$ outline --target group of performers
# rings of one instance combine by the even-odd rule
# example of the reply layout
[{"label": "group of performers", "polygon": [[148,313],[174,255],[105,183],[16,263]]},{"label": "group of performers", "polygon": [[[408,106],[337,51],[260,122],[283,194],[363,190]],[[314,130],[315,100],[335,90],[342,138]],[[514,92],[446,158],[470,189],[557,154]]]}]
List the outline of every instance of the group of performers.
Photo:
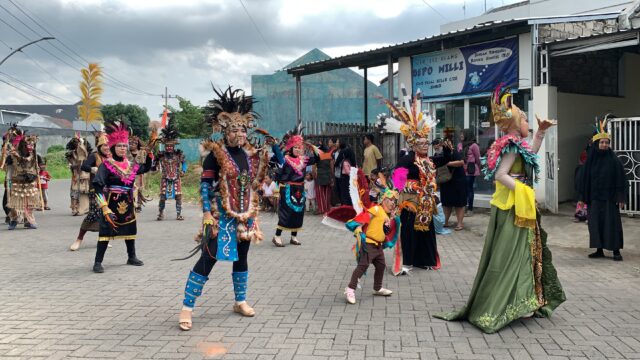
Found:
[{"label": "group of performers", "polygon": [[[302,228],[305,211],[305,195],[303,180],[309,166],[318,162],[324,154],[316,147],[306,142],[299,127],[286,135],[281,142],[256,126],[258,115],[253,110],[254,98],[230,87],[224,91],[213,88],[216,96],[205,108],[205,116],[219,140],[208,139],[201,144],[203,159],[200,187],[202,222],[194,254],[200,257],[188,273],[178,325],[184,331],[191,329],[193,310],[217,261],[231,261],[234,296],[233,311],[243,316],[254,317],[255,311],[247,301],[249,271],[247,259],[251,242],[261,242],[264,237],[258,222],[259,191],[269,167],[271,151],[276,165],[275,178],[280,184],[277,230],[271,241],[278,248],[284,246],[281,236],[283,230],[291,232],[290,244],[301,245],[298,234]],[[527,116],[513,103],[510,90],[498,87],[491,98],[492,117],[504,135],[494,142],[483,161],[485,179],[495,180],[496,188],[491,201],[491,214],[479,267],[467,304],[459,310],[433,315],[444,320],[467,320],[486,333],[496,332],[514,320],[534,316],[548,317],[566,299],[546,244],[548,234],[542,229],[533,187],[539,172],[537,152],[552,121],[537,119],[538,127],[531,145],[526,141],[529,131]],[[382,286],[386,263],[383,248],[393,248],[393,275],[407,274],[413,268],[436,270],[442,267],[433,224],[437,211],[435,166],[428,155],[430,132],[437,123],[420,109],[419,95],[399,106],[387,101],[392,115],[402,122],[401,131],[411,147],[389,175],[377,170],[378,178],[368,182],[361,170],[352,167],[350,181],[351,205],[328,213],[355,234],[354,251],[357,265],[345,290],[346,302],[356,303],[355,292],[370,263],[374,265],[373,295],[390,296],[392,291]],[[96,135],[95,152],[78,137],[67,149],[75,152],[69,159],[83,159],[77,178],[88,182],[89,209],[71,250],[79,248],[87,231],[98,231],[98,242],[93,271],[104,272],[102,262],[110,240],[125,240],[129,265],[143,266],[134,249],[137,232],[136,217],[144,201],[136,186],[137,179],[148,171],[160,169],[162,173],[158,220],[163,220],[166,200],[176,199],[177,220],[183,220],[181,176],[187,171],[184,155],[175,148],[179,137],[175,124],[170,120],[159,141],[164,143],[164,151],[153,153],[154,139],[147,147],[138,139],[131,139],[126,125],[117,122],[107,124],[106,132]],[[34,148],[37,138],[13,129],[5,135],[7,154],[4,166],[8,166],[10,230],[23,219],[27,228],[37,227],[32,212],[40,203],[37,181],[38,159]],[[79,197],[74,192],[83,193],[84,186],[72,187],[72,210],[80,214]],[[376,186],[377,199],[370,199],[368,185]],[[585,196],[597,197],[589,188],[587,183]]]}]

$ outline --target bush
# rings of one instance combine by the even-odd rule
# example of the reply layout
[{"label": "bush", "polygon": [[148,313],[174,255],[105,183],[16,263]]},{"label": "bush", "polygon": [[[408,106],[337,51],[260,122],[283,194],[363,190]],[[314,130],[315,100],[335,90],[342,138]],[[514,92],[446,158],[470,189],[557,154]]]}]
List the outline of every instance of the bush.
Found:
[{"label": "bush", "polygon": [[66,146],[57,144],[58,145],[53,145],[48,148],[47,150],[47,154],[52,153],[63,151],[65,151],[65,147]]},{"label": "bush", "polygon": [[47,165],[47,170],[51,176],[53,180],[64,179],[71,179],[71,172],[69,168],[68,163],[65,157],[65,151],[59,151],[57,152],[49,152],[45,157]]}]

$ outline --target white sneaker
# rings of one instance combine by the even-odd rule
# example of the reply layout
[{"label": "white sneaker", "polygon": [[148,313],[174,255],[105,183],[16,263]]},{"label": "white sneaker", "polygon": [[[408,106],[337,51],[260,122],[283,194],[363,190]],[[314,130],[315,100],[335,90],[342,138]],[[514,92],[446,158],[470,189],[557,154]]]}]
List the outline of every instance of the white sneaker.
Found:
[{"label": "white sneaker", "polygon": [[373,292],[373,295],[382,296],[389,296],[393,293],[391,290],[383,288],[381,288],[378,290]]},{"label": "white sneaker", "polygon": [[355,304],[356,302],[355,294],[355,290],[352,289],[346,286],[344,294],[347,302],[350,304]]}]

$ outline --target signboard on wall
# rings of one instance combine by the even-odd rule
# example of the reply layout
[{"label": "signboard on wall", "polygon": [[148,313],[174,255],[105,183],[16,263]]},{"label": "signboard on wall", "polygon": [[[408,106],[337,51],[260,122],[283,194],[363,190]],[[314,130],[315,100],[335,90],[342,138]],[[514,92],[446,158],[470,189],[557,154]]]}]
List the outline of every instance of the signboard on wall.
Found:
[{"label": "signboard on wall", "polygon": [[518,87],[518,38],[511,38],[438,52],[425,54],[412,57],[412,88],[414,93],[420,88],[424,98],[446,95],[474,93],[481,92],[493,91],[498,84],[502,83],[506,86]]}]

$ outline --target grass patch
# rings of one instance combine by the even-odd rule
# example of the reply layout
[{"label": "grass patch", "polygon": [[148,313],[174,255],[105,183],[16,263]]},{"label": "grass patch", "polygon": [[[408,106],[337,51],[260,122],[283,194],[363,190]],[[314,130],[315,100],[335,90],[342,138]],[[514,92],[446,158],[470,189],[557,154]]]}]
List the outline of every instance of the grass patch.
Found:
[{"label": "grass patch", "polygon": [[[182,178],[182,184],[183,202],[196,203],[200,200],[200,195],[199,191],[200,189],[201,165],[195,162],[193,163],[189,163],[187,173]],[[150,194],[152,198],[156,199],[160,191],[160,187],[161,171],[151,173],[147,173],[145,181],[146,183],[146,194]]]},{"label": "grass patch", "polygon": [[[51,176],[53,180],[64,179],[71,179],[71,172],[68,165],[67,161],[65,158],[65,151],[59,151],[50,153],[45,156],[47,164],[47,170]],[[6,171],[0,171],[0,182],[4,182]]]}]

